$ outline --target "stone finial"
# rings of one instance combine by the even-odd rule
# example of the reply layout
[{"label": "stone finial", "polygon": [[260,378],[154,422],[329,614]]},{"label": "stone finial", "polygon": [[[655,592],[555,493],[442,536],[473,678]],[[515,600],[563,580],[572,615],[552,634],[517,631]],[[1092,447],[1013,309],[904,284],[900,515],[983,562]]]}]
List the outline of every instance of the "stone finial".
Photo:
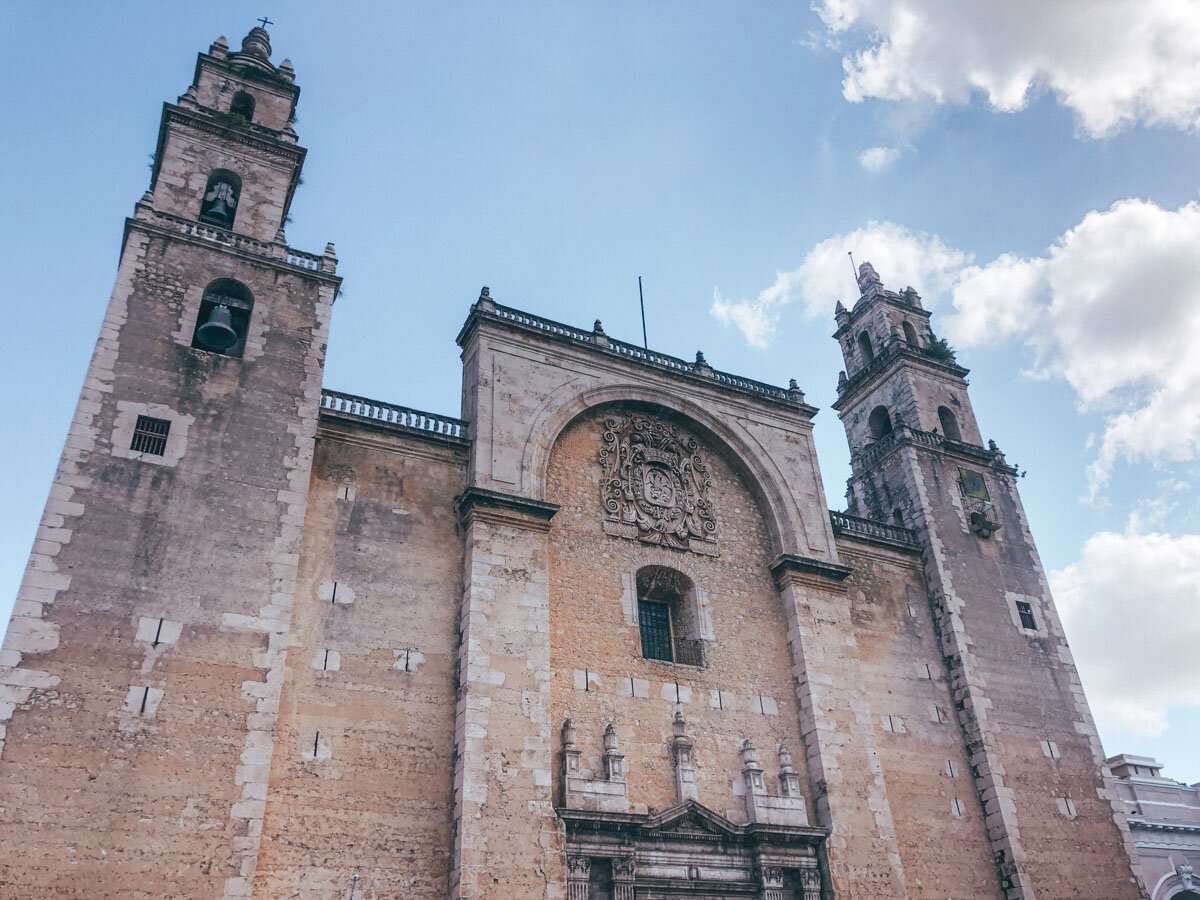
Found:
[{"label": "stone finial", "polygon": [[603,738],[604,750],[604,758],[605,779],[611,781],[625,781],[624,754],[619,751],[616,730],[613,723],[609,723],[604,732]]},{"label": "stone finial", "polygon": [[336,260],[337,257],[335,245],[333,242],[327,242],[323,256]]},{"label": "stone finial", "polygon": [[490,312],[495,312],[495,305],[490,295],[490,288],[486,285],[481,288],[476,305]]},{"label": "stone finial", "polygon": [[227,57],[229,46],[227,38],[221,34],[210,46],[209,51],[209,55],[219,59],[223,59]]},{"label": "stone finial", "polygon": [[291,142],[295,142],[298,138],[298,134],[295,127],[296,121],[294,118],[289,118],[282,130],[284,137]]},{"label": "stone finial", "polygon": [[698,367],[707,365],[705,357],[702,351],[698,350],[696,353],[695,361],[695,365]]},{"label": "stone finial", "polygon": [[861,296],[866,297],[882,291],[882,281],[874,268],[870,262],[863,262],[859,267],[857,280]]},{"label": "stone finial", "polygon": [[695,361],[692,365],[692,370],[698,373],[706,375],[711,374],[713,370],[706,360],[704,353],[699,350],[696,353]]},{"label": "stone finial", "polygon": [[289,58],[285,58],[278,66],[278,71],[283,77],[289,81],[295,81],[295,71],[293,62]]},{"label": "stone finial", "polygon": [[792,757],[786,743],[781,743],[778,750],[780,769],[781,792],[784,797],[800,797],[800,782],[799,775],[793,767]]},{"label": "stone finial", "polygon": [[918,309],[922,309],[921,296],[910,284],[900,293],[904,301]]},{"label": "stone finial", "polygon": [[605,334],[600,318],[594,321],[593,332],[598,335],[602,335]]},{"label": "stone finial", "polygon": [[275,243],[286,244],[287,241],[285,229],[282,226],[276,230],[275,239]]},{"label": "stone finial", "polygon": [[677,782],[677,789],[679,802],[698,799],[696,776],[694,764],[694,743],[686,733],[686,724],[681,710],[677,709],[674,716],[673,725],[672,753],[675,763]]},{"label": "stone finial", "polygon": [[843,370],[839,372],[838,381],[838,386],[839,392],[847,383],[848,379],[845,371]]},{"label": "stone finial", "polygon": [[241,48],[242,53],[256,58],[265,62],[269,61],[271,50],[269,35],[263,27],[255,26],[249,32],[243,40]]},{"label": "stone finial", "polygon": [[793,402],[800,403],[805,403],[805,393],[799,388],[796,378],[789,379],[788,391],[789,397]]},{"label": "stone finial", "polygon": [[763,770],[758,761],[757,751],[750,740],[746,739],[743,743],[741,753],[743,760],[743,774],[747,790],[750,794],[765,794],[765,788],[762,774]]},{"label": "stone finial", "polygon": [[576,744],[577,732],[572,719],[566,718],[562,726],[562,734],[564,769],[566,775],[578,775],[580,771],[581,752]]}]

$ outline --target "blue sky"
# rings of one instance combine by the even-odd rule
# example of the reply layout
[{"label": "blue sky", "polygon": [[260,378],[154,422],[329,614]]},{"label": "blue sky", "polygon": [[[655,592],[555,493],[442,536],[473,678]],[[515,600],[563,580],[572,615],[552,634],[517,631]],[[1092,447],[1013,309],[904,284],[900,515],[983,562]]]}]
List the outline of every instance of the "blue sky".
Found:
[{"label": "blue sky", "polygon": [[831,338],[833,302],[854,299],[846,250],[872,261],[889,287],[917,286],[972,373],[972,397],[982,431],[1028,472],[1021,491],[1109,752],[1156,754],[1173,777],[1200,782],[1200,615],[1200,523],[1193,498],[1200,452],[1200,312],[1197,128],[1200,114],[1200,10],[1192,0],[1110,1],[1104,15],[1087,15],[1082,0],[981,5],[932,0],[833,0],[810,7],[803,3],[280,4],[259,11],[239,3],[6,5],[0,95],[9,123],[0,132],[0,235],[9,260],[6,352],[0,359],[7,424],[0,459],[10,476],[0,519],[0,617],[7,617],[113,281],[123,218],[146,187],[161,107],[189,85],[196,54],[222,33],[236,46],[257,15],[270,14],[274,59],[292,58],[302,90],[297,129],[310,155],[287,235],[292,246],[315,251],[335,240],[346,290],[335,309],[326,386],[441,412],[458,412],[461,370],[453,338],[483,283],[500,302],[580,325],[600,317],[611,336],[638,340],[637,276],[643,275],[651,346],[776,384],[794,377],[818,407],[817,442],[830,505],[840,509],[849,456],[832,403],[841,356]]}]

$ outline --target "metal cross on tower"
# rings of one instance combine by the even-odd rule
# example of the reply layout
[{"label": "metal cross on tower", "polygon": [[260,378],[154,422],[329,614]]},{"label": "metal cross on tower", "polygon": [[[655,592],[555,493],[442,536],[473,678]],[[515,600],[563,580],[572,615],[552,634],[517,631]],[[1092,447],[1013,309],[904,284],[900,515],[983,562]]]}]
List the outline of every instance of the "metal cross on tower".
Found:
[{"label": "metal cross on tower", "polygon": [[269,18],[265,17],[255,20],[260,23],[265,30],[267,25],[274,24]]}]

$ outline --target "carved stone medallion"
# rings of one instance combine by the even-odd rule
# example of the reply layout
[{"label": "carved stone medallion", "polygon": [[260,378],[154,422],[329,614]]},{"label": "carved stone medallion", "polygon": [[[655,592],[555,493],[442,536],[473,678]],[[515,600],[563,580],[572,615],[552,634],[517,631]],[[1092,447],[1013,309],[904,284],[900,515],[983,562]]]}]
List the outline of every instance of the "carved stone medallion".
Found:
[{"label": "carved stone medallion", "polygon": [[718,553],[716,516],[707,495],[711,482],[696,439],[681,433],[676,426],[651,414],[634,413],[626,416],[605,418],[600,461],[603,469],[602,498],[607,533],[667,547],[714,555]]}]

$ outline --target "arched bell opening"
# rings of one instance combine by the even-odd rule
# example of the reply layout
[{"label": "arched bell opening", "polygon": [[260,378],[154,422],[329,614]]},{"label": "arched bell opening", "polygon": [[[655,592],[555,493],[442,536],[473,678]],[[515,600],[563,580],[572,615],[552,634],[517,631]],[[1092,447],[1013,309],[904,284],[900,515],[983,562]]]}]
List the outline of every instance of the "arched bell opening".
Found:
[{"label": "arched bell opening", "polygon": [[868,332],[864,330],[858,334],[857,341],[862,359],[863,365],[867,365],[873,361],[875,357],[873,346]]},{"label": "arched bell opening", "polygon": [[938,406],[938,412],[939,422],[943,435],[951,440],[962,441],[962,434],[956,417],[952,411],[946,406]]},{"label": "arched bell opening", "polygon": [[893,429],[893,424],[888,410],[885,406],[879,405],[871,413],[868,420],[868,425],[872,438],[877,441],[890,434]]},{"label": "arched bell opening", "polygon": [[232,228],[241,195],[242,182],[239,176],[229,170],[216,169],[210,175],[203,194],[200,212],[200,219],[227,229]]},{"label": "arched bell opening", "polygon": [[252,296],[246,286],[236,280],[223,278],[210,283],[203,294],[191,344],[193,348],[232,357],[239,358],[243,355],[246,337],[253,306]]},{"label": "arched bell opening", "polygon": [[231,114],[243,116],[247,123],[252,122],[254,114],[256,102],[252,95],[244,91],[238,91],[233,97],[229,110]]},{"label": "arched bell opening", "polygon": [[919,339],[916,330],[912,324],[906,320],[902,323],[902,327],[905,339],[909,346],[916,348],[920,347]]}]

